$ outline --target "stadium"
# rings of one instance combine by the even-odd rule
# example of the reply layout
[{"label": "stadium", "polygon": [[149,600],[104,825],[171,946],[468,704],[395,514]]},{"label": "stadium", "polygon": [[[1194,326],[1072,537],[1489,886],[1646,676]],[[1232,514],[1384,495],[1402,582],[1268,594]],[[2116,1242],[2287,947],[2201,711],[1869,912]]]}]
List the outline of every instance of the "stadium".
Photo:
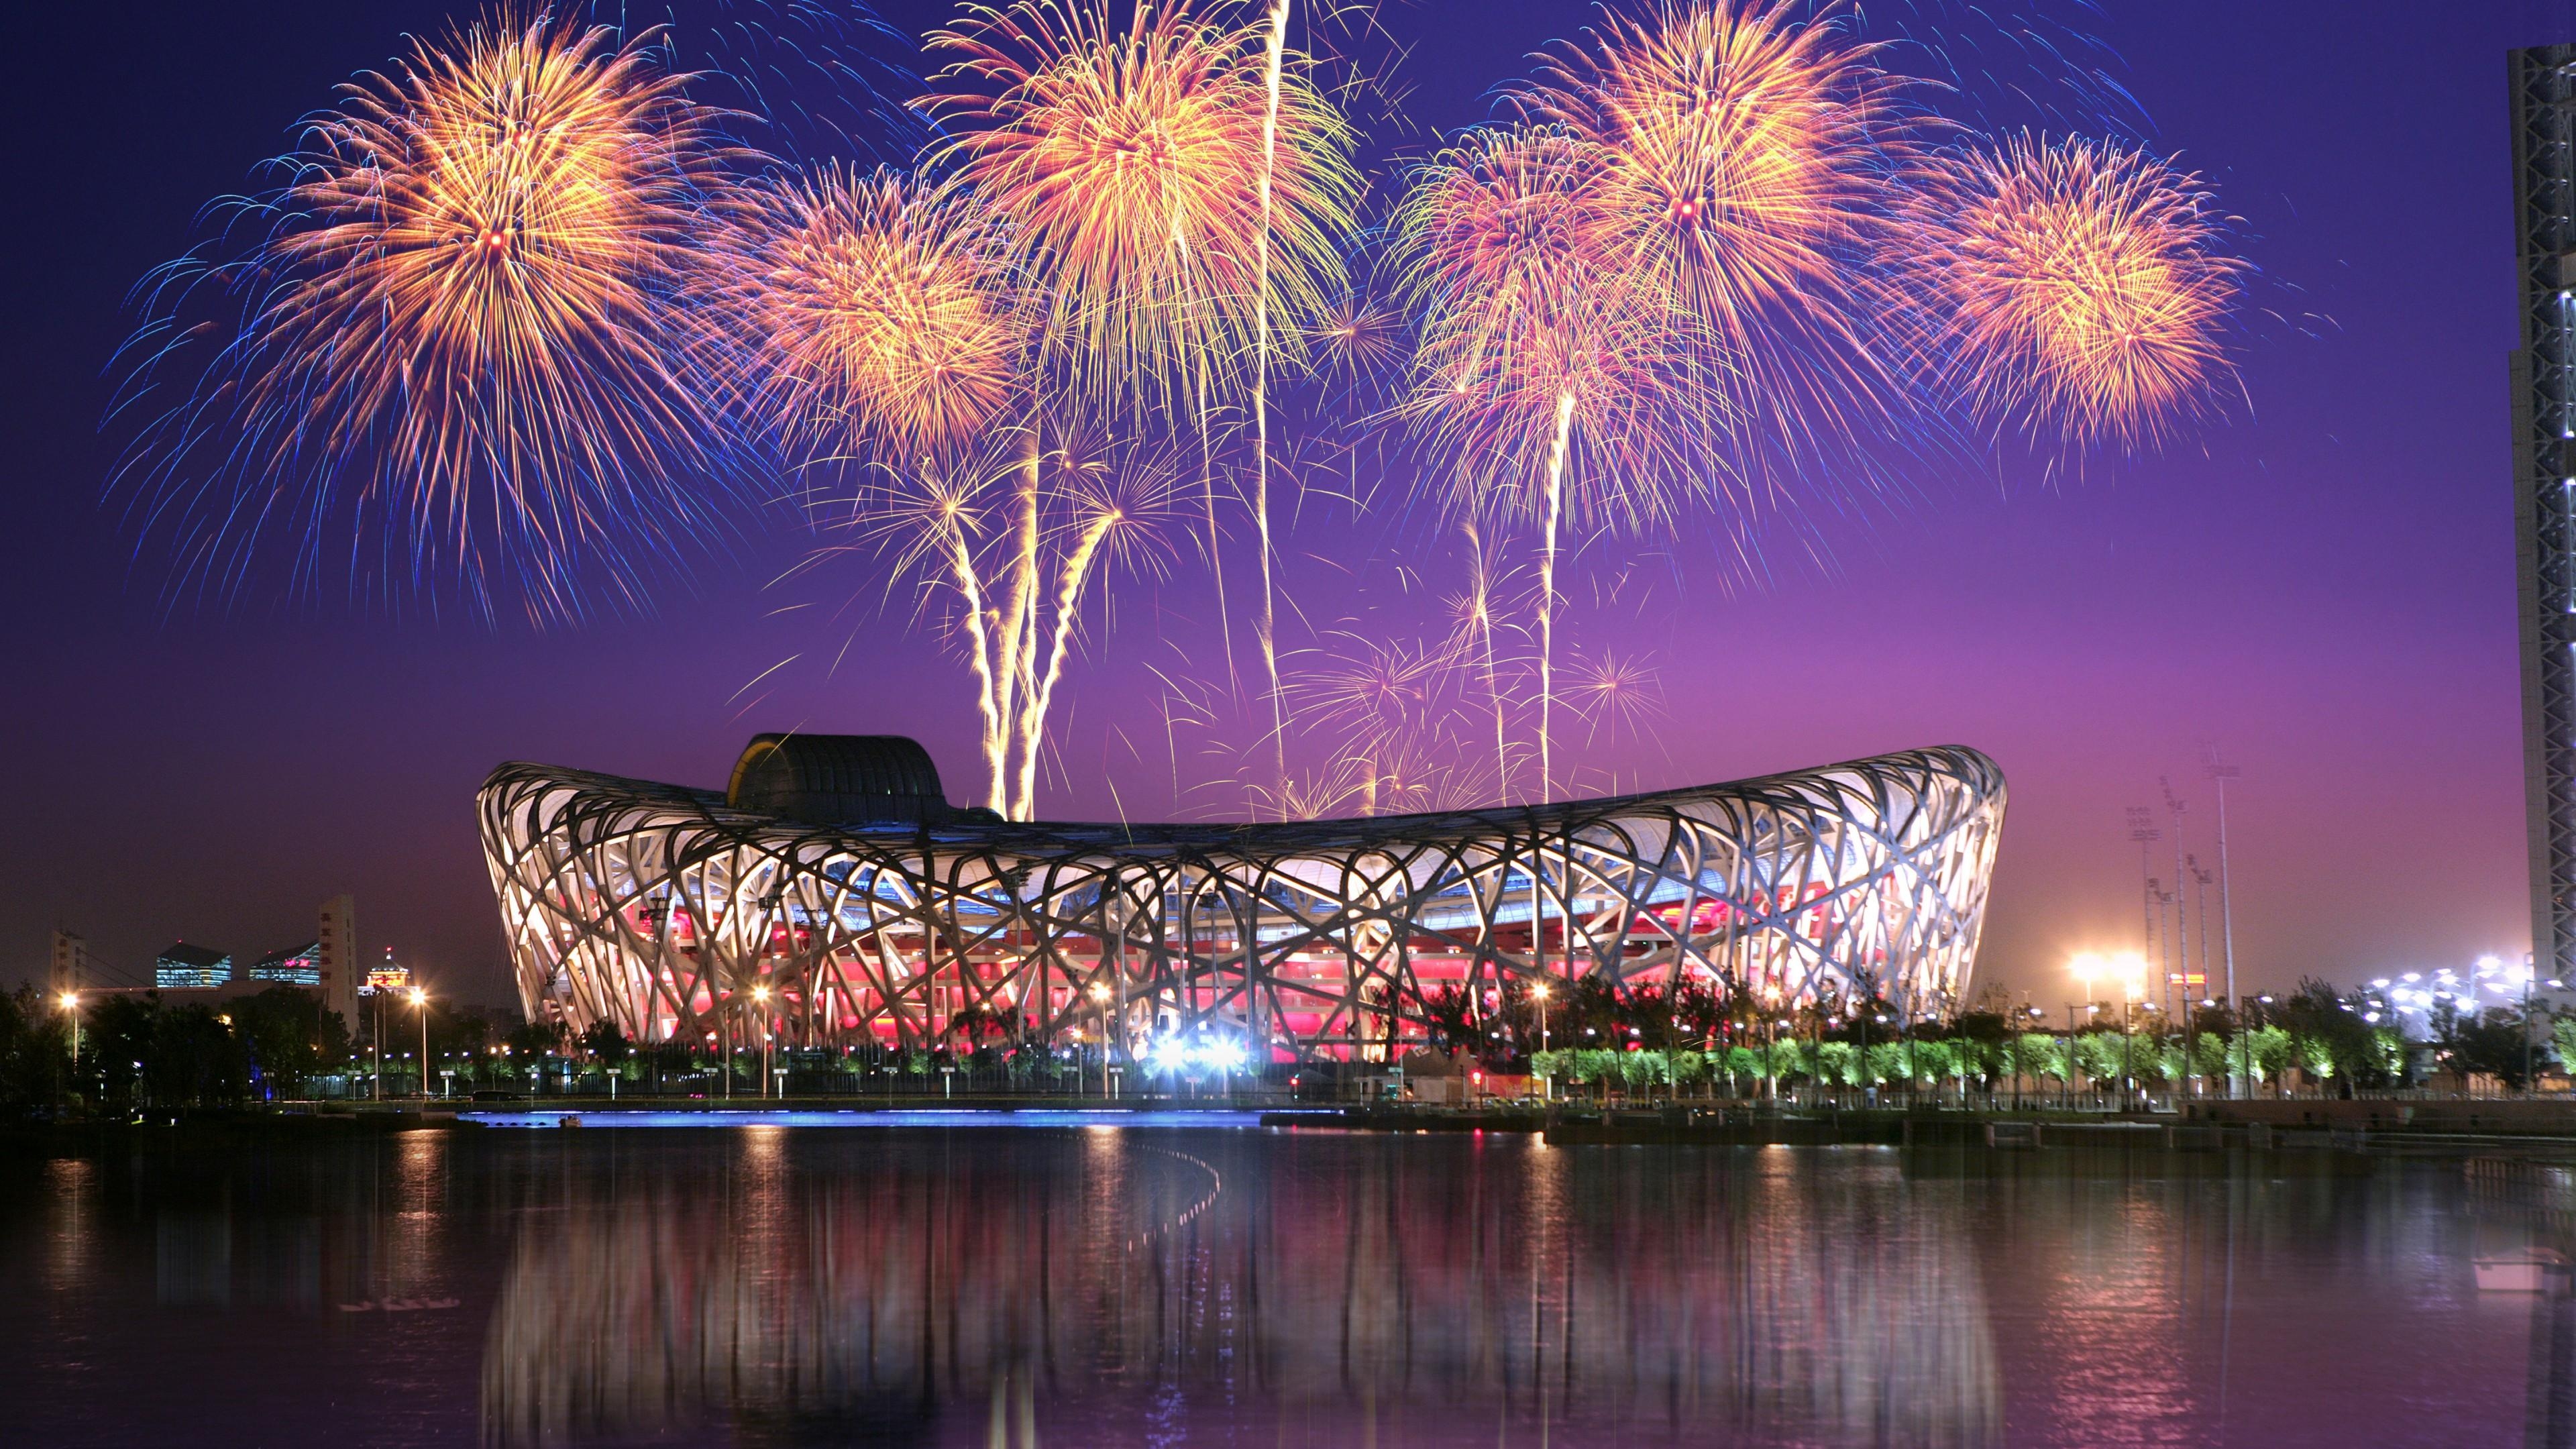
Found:
[{"label": "stadium", "polygon": [[482,838],[525,1010],[577,1032],[610,1021],[636,1042],[775,1040],[785,1048],[930,1047],[984,1030],[1037,1041],[1102,1040],[1131,1055],[1171,1042],[1214,1043],[1234,1061],[1387,1060],[1431,1035],[1435,1002],[1484,1018],[1536,983],[1701,984],[1781,1011],[1876,990],[1908,1017],[1954,1010],[1973,967],[2005,800],[2001,770],[1976,750],[1941,746],[1724,784],[1618,797],[1434,814],[1256,824],[1019,824],[948,803],[926,750],[899,736],[762,735],[748,745],[721,792],[518,762],[494,770],[477,797]]}]

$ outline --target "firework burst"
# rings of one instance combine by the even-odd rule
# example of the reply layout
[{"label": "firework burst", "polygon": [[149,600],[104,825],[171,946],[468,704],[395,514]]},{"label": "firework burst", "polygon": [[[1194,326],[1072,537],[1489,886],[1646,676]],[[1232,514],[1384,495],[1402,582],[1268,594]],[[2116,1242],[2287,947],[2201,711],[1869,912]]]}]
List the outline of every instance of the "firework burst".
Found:
[{"label": "firework burst", "polygon": [[1591,243],[1604,159],[1598,148],[1555,127],[1477,131],[1421,169],[1396,218],[1407,299],[1420,325],[1413,394],[1401,411],[1433,437],[1466,513],[1528,517],[1542,476],[1562,471],[1571,515],[1633,528],[1664,521],[1672,514],[1671,480],[1693,430],[1710,410],[1661,315]]},{"label": "firework burst", "polygon": [[1830,432],[1880,414],[1887,380],[1862,324],[1882,305],[1857,259],[1884,232],[1889,178],[1912,167],[1920,121],[1899,103],[1898,86],[1875,62],[1873,49],[1842,38],[1833,7],[1807,15],[1768,0],[1706,0],[1660,7],[1649,19],[1614,19],[1585,44],[1566,46],[1520,94],[1524,105],[1593,147],[1600,168],[1581,218],[1581,248],[1707,352],[1683,358],[1729,391],[1732,415],[1779,435]]},{"label": "firework burst", "polygon": [[890,170],[864,175],[835,170],[766,184],[723,232],[709,270],[708,309],[741,331],[739,388],[745,409],[775,432],[794,457],[876,456],[907,467],[927,455],[952,456],[1027,406],[1028,314],[1001,232],[965,193],[934,190]]},{"label": "firework burst", "polygon": [[1912,196],[1909,254],[1928,364],[1984,421],[2059,431],[2076,445],[2151,446],[2210,405],[2234,376],[2222,333],[2248,266],[2223,248],[2228,227],[2201,178],[2117,143],[2076,138],[2052,142],[2025,135],[1995,147],[1944,156]]},{"label": "firework burst", "polygon": [[1194,395],[1202,380],[1221,394],[1254,360],[1266,304],[1286,322],[1272,345],[1294,352],[1305,324],[1346,288],[1342,252],[1358,187],[1344,118],[1293,62],[1273,75],[1268,23],[1239,24],[1225,8],[1191,3],[1136,8],[1122,26],[1110,11],[1060,0],[1021,0],[1004,8],[978,7],[928,43],[954,56],[927,104],[949,130],[939,158],[997,214],[1010,217],[1022,251],[1047,284],[1050,349],[1088,395],[1165,406]]},{"label": "firework burst", "polygon": [[698,480],[718,472],[720,424],[686,380],[702,335],[671,302],[709,202],[746,154],[722,139],[723,115],[688,100],[685,76],[657,68],[645,38],[619,47],[608,29],[502,19],[420,43],[393,75],[367,74],[344,86],[341,106],[304,121],[288,187],[245,208],[267,226],[253,255],[238,264],[183,263],[160,274],[126,405],[151,392],[185,332],[173,319],[190,291],[213,280],[249,298],[248,316],[184,403],[147,428],[127,463],[143,480],[143,511],[181,534],[180,553],[215,588],[235,588],[267,534],[294,527],[299,573],[314,569],[339,524],[382,529],[387,574],[453,567],[487,613],[504,576],[515,574],[531,615],[556,619],[581,612],[584,561],[605,563],[628,602],[642,602],[622,544],[688,531],[708,515]]}]

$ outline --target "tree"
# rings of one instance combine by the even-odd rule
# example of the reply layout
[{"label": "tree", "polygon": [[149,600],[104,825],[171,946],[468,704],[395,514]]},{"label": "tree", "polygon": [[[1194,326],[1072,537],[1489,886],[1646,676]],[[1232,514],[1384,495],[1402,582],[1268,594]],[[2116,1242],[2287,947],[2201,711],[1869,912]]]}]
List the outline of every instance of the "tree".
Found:
[{"label": "tree", "polygon": [[319,995],[299,987],[280,985],[233,1004],[230,1013],[247,1054],[249,1082],[261,1100],[302,1096],[311,1077],[346,1060],[349,1034],[338,1013],[324,1011]]},{"label": "tree", "polygon": [[2297,989],[2274,1006],[2269,1014],[2293,1038],[2293,1062],[2320,1082],[2341,1075],[2350,1081],[2376,1069],[2372,1028],[2359,1011],[2327,982],[2314,978],[2302,978]]},{"label": "tree", "polygon": [[632,1042],[614,1021],[603,1019],[594,1023],[582,1033],[578,1040],[581,1049],[611,1074],[617,1073],[633,1053]]},{"label": "tree", "polygon": [[1470,998],[1459,985],[1451,983],[1420,1002],[1420,1009],[1430,1026],[1429,1045],[1454,1060],[1461,1051],[1477,1047],[1479,1039]]},{"label": "tree", "polygon": [[191,1004],[154,1013],[143,1068],[144,1085],[154,1107],[235,1105],[247,1097],[250,1058],[232,1028],[205,1004]]},{"label": "tree", "polygon": [[2084,1077],[2097,1087],[2107,1083],[2115,1083],[2125,1075],[2123,1061],[2133,1056],[2133,1045],[2124,1034],[2107,1030],[2081,1033],[2074,1038],[2075,1065]]},{"label": "tree", "polygon": [[69,1061],[66,1016],[30,984],[0,998],[0,1108],[13,1116],[65,1098],[75,1078]]},{"label": "tree", "polygon": [[1726,999],[1710,982],[1698,978],[1689,978],[1671,995],[1670,1012],[1682,1036],[1695,1043],[1714,1043],[1725,1029],[1730,1016]]},{"label": "tree", "polygon": [[142,1068],[152,1052],[159,1005],[157,996],[140,997],[120,995],[103,1001],[89,1014],[83,1046],[88,1060],[88,1077],[97,1081],[102,1103],[132,1109],[148,1104]]},{"label": "tree", "polygon": [[1858,1047],[1853,1042],[1827,1041],[1815,1045],[1815,1074],[1823,1085],[1859,1086],[1863,1068]]},{"label": "tree", "polygon": [[2527,1086],[2526,1063],[2536,1059],[2526,1038],[2527,1023],[2520,1012],[2509,1008],[2495,1008],[2473,1018],[2463,1017],[2453,1026],[2451,1042],[2445,1053],[2454,1069],[2464,1073],[2489,1073],[2516,1091]]},{"label": "tree", "polygon": [[2036,1078],[2053,1078],[2063,1083],[2072,1081],[2069,1055],[2064,1042],[2053,1034],[2041,1032],[2024,1032],[2018,1039],[2017,1050],[2022,1072]]}]

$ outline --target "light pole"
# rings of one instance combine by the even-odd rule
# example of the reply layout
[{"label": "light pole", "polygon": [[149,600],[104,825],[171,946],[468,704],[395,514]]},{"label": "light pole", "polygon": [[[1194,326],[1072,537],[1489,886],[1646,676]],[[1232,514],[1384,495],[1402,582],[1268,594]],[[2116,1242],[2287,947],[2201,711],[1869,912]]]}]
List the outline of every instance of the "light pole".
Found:
[{"label": "light pole", "polygon": [[2132,1095],[2138,1093],[2133,1057],[2135,1020],[2138,1006],[2146,995],[2146,960],[2142,953],[2125,953],[2113,963],[2123,967],[2123,1013],[2121,1024],[2123,1039],[2122,1083],[2122,1111],[2128,1111]]},{"label": "light pole", "polygon": [[[1541,1037],[1541,1055],[1546,1056],[1549,1051],[1547,1004],[1550,992],[1548,983],[1543,980],[1531,986],[1532,995],[1537,1004]],[[1552,1072],[1545,1072],[1541,1076],[1543,1100],[1552,1100]]]},{"label": "light pole", "polygon": [[76,991],[66,990],[59,996],[59,1005],[69,1018],[71,1038],[71,1065],[70,1070],[75,1100],[77,1095],[81,1024],[79,1012],[79,998]]},{"label": "light pole", "polygon": [[771,1046],[773,1020],[768,1008],[770,989],[766,984],[758,984],[752,989],[753,1000],[762,1008],[762,1039],[763,1053],[762,1096],[765,1100],[770,1094]]},{"label": "light pole", "polygon": [[1102,1091],[1104,1099],[1109,1096],[1110,1086],[1109,1043],[1110,1037],[1107,1022],[1112,993],[1104,983],[1094,982],[1088,989],[1088,995],[1094,1005],[1099,1024],[1100,1050],[1102,1061]]},{"label": "light pole", "polygon": [[409,993],[409,1000],[418,1018],[421,1044],[420,1067],[420,1093],[424,1101],[428,1098],[427,1085],[428,1063],[425,1007],[429,998],[424,990],[414,986]]},{"label": "light pole", "polygon": [[[2242,775],[2239,767],[2222,763],[2214,748],[2209,755],[2208,774],[2214,783],[2217,796],[2217,836],[2222,923],[2223,959],[2227,1002],[2241,1014],[2242,1003],[2237,993],[2232,937],[2232,904],[2230,890],[2227,819],[2227,782]],[[2240,1044],[2236,1062],[2231,1065],[2228,1097],[2235,1099],[2244,1094],[2243,1073],[2247,1066],[2244,1024],[2240,1019],[2237,1024]]]}]

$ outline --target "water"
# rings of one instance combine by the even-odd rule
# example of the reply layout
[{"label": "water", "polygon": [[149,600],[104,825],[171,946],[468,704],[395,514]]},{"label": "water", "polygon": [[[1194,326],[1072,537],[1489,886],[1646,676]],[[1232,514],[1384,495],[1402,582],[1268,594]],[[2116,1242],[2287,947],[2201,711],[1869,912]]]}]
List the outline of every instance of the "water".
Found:
[{"label": "water", "polygon": [[2284,1153],[2232,1174],[2216,1155],[1548,1146],[1522,1135],[1387,1135],[1239,1128],[814,1131],[765,1124],[714,1131],[427,1131],[339,1144],[0,1160],[0,1441],[33,1444],[488,1444],[1492,1446],[1682,1445],[2485,1445],[2576,1443],[2571,1301],[2476,1291],[2471,1255],[2550,1237],[2552,1218],[2472,1185],[2459,1164]]}]

